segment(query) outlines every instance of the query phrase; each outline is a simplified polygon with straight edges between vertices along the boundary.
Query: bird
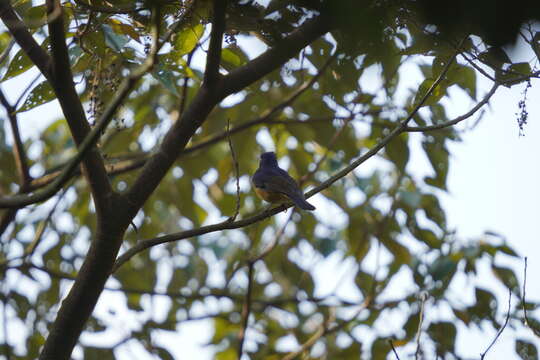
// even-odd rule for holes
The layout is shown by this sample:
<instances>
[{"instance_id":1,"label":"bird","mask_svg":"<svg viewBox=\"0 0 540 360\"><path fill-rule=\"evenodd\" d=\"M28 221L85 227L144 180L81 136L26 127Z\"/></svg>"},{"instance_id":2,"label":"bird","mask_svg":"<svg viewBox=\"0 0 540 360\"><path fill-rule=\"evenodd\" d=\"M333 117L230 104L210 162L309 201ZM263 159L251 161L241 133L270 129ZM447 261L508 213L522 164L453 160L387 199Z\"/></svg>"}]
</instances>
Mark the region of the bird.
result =
<instances>
[{"instance_id":1,"label":"bird","mask_svg":"<svg viewBox=\"0 0 540 360\"><path fill-rule=\"evenodd\" d=\"M264 200L271 203L282 203L292 201L300 208L306 210L315 210L315 207L306 201L303 193L295 180L284 170L278 166L276 155L274 152L266 152L261 154L259 167L253 175L251 180L257 195Z\"/></svg>"}]
</instances>

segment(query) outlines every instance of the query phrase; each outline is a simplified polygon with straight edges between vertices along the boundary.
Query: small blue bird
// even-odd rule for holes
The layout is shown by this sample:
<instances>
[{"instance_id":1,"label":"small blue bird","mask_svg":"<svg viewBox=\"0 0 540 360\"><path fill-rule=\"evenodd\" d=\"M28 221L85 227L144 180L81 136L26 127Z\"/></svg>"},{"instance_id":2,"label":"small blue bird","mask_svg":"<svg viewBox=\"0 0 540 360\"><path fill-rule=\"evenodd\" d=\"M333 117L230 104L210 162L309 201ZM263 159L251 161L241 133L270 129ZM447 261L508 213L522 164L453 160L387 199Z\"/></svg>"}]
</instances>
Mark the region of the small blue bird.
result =
<instances>
[{"instance_id":1,"label":"small blue bird","mask_svg":"<svg viewBox=\"0 0 540 360\"><path fill-rule=\"evenodd\" d=\"M303 193L294 179L284 170L279 167L277 161L276 156L274 152L266 152L261 154L259 167L252 177L252 181L257 195L264 200L271 203L282 203L292 201L299 207L305 210L315 210L315 207L306 201Z\"/></svg>"}]
</instances>

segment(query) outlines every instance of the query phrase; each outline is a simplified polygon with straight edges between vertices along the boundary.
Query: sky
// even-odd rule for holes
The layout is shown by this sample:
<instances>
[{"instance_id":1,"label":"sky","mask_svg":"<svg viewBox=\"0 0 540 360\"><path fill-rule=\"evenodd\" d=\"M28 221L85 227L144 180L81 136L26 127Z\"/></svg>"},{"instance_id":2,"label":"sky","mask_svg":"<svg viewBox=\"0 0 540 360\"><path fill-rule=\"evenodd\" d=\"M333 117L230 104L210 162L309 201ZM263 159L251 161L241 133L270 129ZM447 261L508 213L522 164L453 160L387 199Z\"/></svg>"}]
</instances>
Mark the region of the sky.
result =
<instances>
[{"instance_id":1,"label":"sky","mask_svg":"<svg viewBox=\"0 0 540 360\"><path fill-rule=\"evenodd\" d=\"M501 234L520 256L528 256L526 300L540 302L540 283L537 278L540 273L540 235L538 231L538 224L540 212L540 100L540 81L535 81L528 94L529 123L524 127L524 136L519 136L517 122L518 102L522 97L523 85L501 90L496 93L491 103L491 110L475 129L464 134L463 141L450 147L452 158L448 181L450 194L444 197L443 203L447 213L450 226L454 226L463 238L477 239L486 229ZM516 335L512 330L508 329L502 334L493 351L497 353L497 358L515 359L513 339ZM512 261L502 258L497 258L498 265L510 265L519 275L518 279L523 282L523 259ZM466 347L473 355L485 350L486 342L461 339ZM504 288L498 286L499 303L505 304L508 295ZM530 340L540 346L540 341L526 332L519 332L519 336ZM479 277L479 281L485 283L489 271L484 269ZM481 330L477 331L474 339L485 339Z\"/></svg>"}]
</instances>

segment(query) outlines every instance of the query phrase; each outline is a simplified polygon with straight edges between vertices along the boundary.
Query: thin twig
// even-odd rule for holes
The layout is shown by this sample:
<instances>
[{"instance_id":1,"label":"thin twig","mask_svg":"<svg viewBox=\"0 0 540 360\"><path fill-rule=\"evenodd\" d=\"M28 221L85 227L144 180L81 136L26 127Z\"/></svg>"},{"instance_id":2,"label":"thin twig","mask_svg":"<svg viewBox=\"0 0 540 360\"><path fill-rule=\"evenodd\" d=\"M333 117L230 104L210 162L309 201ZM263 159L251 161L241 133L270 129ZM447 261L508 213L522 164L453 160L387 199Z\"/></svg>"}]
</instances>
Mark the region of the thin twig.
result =
<instances>
[{"instance_id":1,"label":"thin twig","mask_svg":"<svg viewBox=\"0 0 540 360\"><path fill-rule=\"evenodd\" d=\"M122 7L118 6L119 7L99 6L90 4L85 2L81 0L74 0L77 4L90 10L94 12L98 12L112 14L126 14L135 13L141 11L146 10L146 8L142 7L137 8L129 6Z\"/></svg>"},{"instance_id":2,"label":"thin twig","mask_svg":"<svg viewBox=\"0 0 540 360\"><path fill-rule=\"evenodd\" d=\"M411 127L409 126L405 127L405 131L410 132L427 132L446 128L457 124L467 119L473 115L482 107L489 102L491 98L495 93L500 84L497 82L495 82L489 92L485 95L483 99L474 106L471 110L464 114L455 118L455 119L442 123L433 125L423 126L417 126Z\"/></svg>"},{"instance_id":3,"label":"thin twig","mask_svg":"<svg viewBox=\"0 0 540 360\"><path fill-rule=\"evenodd\" d=\"M26 153L19 130L18 119L15 110L16 106L11 105L5 96L2 90L0 88L0 102L4 107L9 120L12 132L14 146L13 147L13 155L17 170L19 179L19 194L23 194L29 192L29 185L32 180L32 178L29 173L28 159ZM9 225L15 220L18 210L16 207L5 211L0 219L0 235L2 235Z\"/></svg>"},{"instance_id":4,"label":"thin twig","mask_svg":"<svg viewBox=\"0 0 540 360\"><path fill-rule=\"evenodd\" d=\"M526 299L526 295L527 273L527 257L525 257L524 260L524 277L522 290L523 294L522 299L522 304L524 320L525 325L538 337L540 338L540 332L536 329L532 327L528 318L526 304L525 305Z\"/></svg>"},{"instance_id":5,"label":"thin twig","mask_svg":"<svg viewBox=\"0 0 540 360\"><path fill-rule=\"evenodd\" d=\"M510 317L511 305L512 291L509 287L508 304L508 308L504 324L502 326L498 331L495 337L484 352L480 354L480 359L483 360L488 352L491 348L496 342L502 333L505 329L509 321Z\"/></svg>"},{"instance_id":6,"label":"thin twig","mask_svg":"<svg viewBox=\"0 0 540 360\"><path fill-rule=\"evenodd\" d=\"M138 253L156 245L179 240L222 230L240 228L249 225L276 214L292 206L292 202L274 208L263 211L248 218L233 222L225 221L215 224L201 227L197 229L192 229L176 233L140 241L134 246L119 256L112 271L115 271L132 257ZM393 130L371 149L359 157L347 166L316 187L306 193L306 199L325 189L354 170L360 165L376 154L383 148L393 139L404 131L408 123L414 116L446 75L451 64L455 60L456 53L447 63L438 77L433 83L426 93L406 118L399 123Z\"/></svg>"},{"instance_id":7,"label":"thin twig","mask_svg":"<svg viewBox=\"0 0 540 360\"><path fill-rule=\"evenodd\" d=\"M228 286L230 282L238 271L244 266L253 263L253 264L267 256L279 243L286 228L289 223L290 222L295 211L295 208L293 208L287 219L275 235L272 241L263 249L261 253L253 255L249 257L243 262L238 262L231 272L226 283L225 287L229 287Z\"/></svg>"},{"instance_id":8,"label":"thin twig","mask_svg":"<svg viewBox=\"0 0 540 360\"><path fill-rule=\"evenodd\" d=\"M234 215L228 218L230 222L234 222L238 215L240 210L240 201L241 203L240 195L240 191L239 178L240 174L239 169L239 165L234 149L230 135L228 137L228 143L230 148L233 164L235 170L236 186L236 205ZM230 127L230 120L228 117L227 122L227 132L229 135Z\"/></svg>"},{"instance_id":9,"label":"thin twig","mask_svg":"<svg viewBox=\"0 0 540 360\"><path fill-rule=\"evenodd\" d=\"M7 307L9 296L10 291L8 288L7 294L2 294L1 300L2 312L2 328L4 336L3 335L3 340L4 344L3 349L5 349L6 360L10 360L11 358L11 348L9 342L8 321L7 311Z\"/></svg>"},{"instance_id":10,"label":"thin twig","mask_svg":"<svg viewBox=\"0 0 540 360\"><path fill-rule=\"evenodd\" d=\"M183 79L182 90L179 109L179 116L180 116L184 113L185 107L187 103L189 76L186 74ZM196 47L187 55L186 66L188 68L190 67L193 56L198 46L194 46Z\"/></svg>"},{"instance_id":11,"label":"thin twig","mask_svg":"<svg viewBox=\"0 0 540 360\"><path fill-rule=\"evenodd\" d=\"M331 324L336 322L335 313L333 312L323 326L321 326L315 334L309 339L296 351L291 352L281 359L284 360L292 360L310 348L321 338L331 333L338 331L344 327L359 316L361 312L370 306L372 299L366 298L357 311L353 315L350 319L346 320L342 320L333 325Z\"/></svg>"},{"instance_id":12,"label":"thin twig","mask_svg":"<svg viewBox=\"0 0 540 360\"><path fill-rule=\"evenodd\" d=\"M34 238L33 239L28 246L24 249L23 254L10 258L0 261L0 267L5 266L11 262L17 260L23 260L23 261L32 255L37 247L40 243L42 239L48 224L54 213L57 207L60 203L66 192L65 188L58 198L55 203L44 219L40 221L34 234Z\"/></svg>"},{"instance_id":13,"label":"thin twig","mask_svg":"<svg viewBox=\"0 0 540 360\"><path fill-rule=\"evenodd\" d=\"M242 327L238 335L239 340L238 349L238 360L242 357L245 338L246 333L248 326L249 318L251 310L252 304L252 289L254 280L253 275L254 266L254 262L248 262L248 283L245 300L242 310Z\"/></svg>"},{"instance_id":14,"label":"thin twig","mask_svg":"<svg viewBox=\"0 0 540 360\"><path fill-rule=\"evenodd\" d=\"M219 142L227 138L228 134L233 135L257 125L295 125L299 125L322 122L327 122L336 119L349 119L347 118L333 116L329 117L313 118L306 120L297 120L293 119L285 120L272 119L277 115L286 107L290 105L303 93L312 87L332 61L334 57L331 57L312 78L301 86L286 99L266 112L262 116L246 122L230 129L229 132L224 131L185 149L179 156L180 157L195 152ZM148 162L149 154L142 159L136 160L131 160L126 164L109 165L111 168L110 175L121 173L142 167ZM31 189L34 190L47 185L54 181L62 172L58 171L43 176L31 182ZM186 104L181 101L180 113L183 113L183 108ZM173 29L166 35L169 37ZM188 97L184 92L183 98Z\"/></svg>"},{"instance_id":15,"label":"thin twig","mask_svg":"<svg viewBox=\"0 0 540 360\"><path fill-rule=\"evenodd\" d=\"M16 195L4 198L0 198L0 208L7 208L20 207L45 200L56 194L71 177L72 174L88 151L93 147L105 129L112 119L117 110L134 87L138 80L154 67L158 51L163 46L164 42L159 43L159 40L155 39L151 52L144 63L130 73L123 81L118 88L114 97L104 110L102 114L90 132L84 139L80 145L78 153L70 160L57 178L42 190L31 195ZM165 37L171 36L175 29L179 26L180 22L177 22L168 32Z\"/></svg>"},{"instance_id":16,"label":"thin twig","mask_svg":"<svg viewBox=\"0 0 540 360\"><path fill-rule=\"evenodd\" d=\"M388 341L395 356L397 360L400 360L400 358L394 346L392 339L389 339Z\"/></svg>"},{"instance_id":17,"label":"thin twig","mask_svg":"<svg viewBox=\"0 0 540 360\"><path fill-rule=\"evenodd\" d=\"M485 77L489 79L494 82L496 82L496 79L485 71L485 70L478 65L473 61L473 59L468 58L465 52L460 54L470 65Z\"/></svg>"},{"instance_id":18,"label":"thin twig","mask_svg":"<svg viewBox=\"0 0 540 360\"><path fill-rule=\"evenodd\" d=\"M238 295L229 293L225 290L212 290L207 293L184 294L177 291L172 291L160 292L153 289L143 289L127 287L115 288L117 287L104 287L104 290L114 292L122 292L131 294L159 296L174 298L180 298L192 300L200 300L206 297L228 298L236 302L239 302L246 299ZM41 266L35 264L29 261L16 265L0 264L0 269L15 269L19 270L34 269L48 274L51 278L65 280L75 281L77 276L62 271ZM365 303L352 302L344 299L337 299L332 294L324 297L311 297L303 298L302 301L312 302L321 306L331 306L323 304L332 298L333 306L347 307L356 306L361 306ZM279 308L290 303L297 303L300 301L295 297L274 298L270 300L264 297L258 299L252 298L252 302L265 307L270 306Z\"/></svg>"},{"instance_id":19,"label":"thin twig","mask_svg":"<svg viewBox=\"0 0 540 360\"><path fill-rule=\"evenodd\" d=\"M319 326L317 330L306 342L302 344L300 348L296 351L291 352L282 358L282 360L291 360L310 349L315 343L329 332L332 326L335 321L335 310L331 310L328 319Z\"/></svg>"},{"instance_id":20,"label":"thin twig","mask_svg":"<svg viewBox=\"0 0 540 360\"><path fill-rule=\"evenodd\" d=\"M22 190L26 189L31 180L29 173L28 163L26 154L19 129L18 121L14 106L11 105L6 98L3 91L0 88L0 102L6 110L9 119L14 141L13 153L19 177L21 189Z\"/></svg>"},{"instance_id":21,"label":"thin twig","mask_svg":"<svg viewBox=\"0 0 540 360\"><path fill-rule=\"evenodd\" d=\"M259 254L252 257L248 260L248 264L249 263L253 262L254 263L260 260L261 260L269 254L279 243L281 238L284 233L287 226L290 222L291 221L296 208L293 208L287 219L281 227L274 237L273 241Z\"/></svg>"},{"instance_id":22,"label":"thin twig","mask_svg":"<svg viewBox=\"0 0 540 360\"><path fill-rule=\"evenodd\" d=\"M416 337L416 344L415 359L418 360L420 356L422 351L421 348L421 344L420 340L421 340L422 329L424 317L425 303L429 295L425 292L421 292L420 296L421 304L419 316L419 322Z\"/></svg>"},{"instance_id":23,"label":"thin twig","mask_svg":"<svg viewBox=\"0 0 540 360\"><path fill-rule=\"evenodd\" d=\"M339 130L335 132L326 147L326 150L323 155L315 164L314 168L306 174L298 181L300 186L304 183L317 172L322 164L326 159L331 149L339 137L348 125L353 118L351 115L349 118L345 119L345 122Z\"/></svg>"}]
</instances>

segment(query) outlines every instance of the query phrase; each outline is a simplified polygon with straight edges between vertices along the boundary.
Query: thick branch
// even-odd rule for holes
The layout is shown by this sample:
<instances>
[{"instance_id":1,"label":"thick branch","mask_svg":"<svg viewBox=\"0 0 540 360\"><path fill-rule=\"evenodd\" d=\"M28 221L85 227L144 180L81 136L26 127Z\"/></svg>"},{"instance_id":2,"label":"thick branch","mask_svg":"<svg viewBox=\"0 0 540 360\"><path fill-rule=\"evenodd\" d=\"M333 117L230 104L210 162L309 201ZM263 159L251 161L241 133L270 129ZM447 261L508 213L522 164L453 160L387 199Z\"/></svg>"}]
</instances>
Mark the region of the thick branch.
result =
<instances>
[{"instance_id":1,"label":"thick branch","mask_svg":"<svg viewBox=\"0 0 540 360\"><path fill-rule=\"evenodd\" d=\"M225 28L225 17L227 2L227 0L214 0L213 3L212 26L210 37L210 42L206 60L206 67L204 75L204 85L208 86L212 86L219 80L219 69L221 58L222 41Z\"/></svg>"},{"instance_id":2,"label":"thick branch","mask_svg":"<svg viewBox=\"0 0 540 360\"><path fill-rule=\"evenodd\" d=\"M45 200L51 197L58 192L69 179L86 154L96 143L103 131L109 123L117 109L123 102L131 90L138 78L128 77L120 86L115 96L111 102L107 107L93 129L82 142L79 147L79 152L70 161L55 180L43 189L30 195L17 195L6 198L0 198L0 208L9 208L20 207Z\"/></svg>"},{"instance_id":3,"label":"thick branch","mask_svg":"<svg viewBox=\"0 0 540 360\"><path fill-rule=\"evenodd\" d=\"M68 295L64 301L51 328L40 357L41 360L56 360L69 359L72 351L83 329L86 322L90 316L104 287L119 250L127 224L120 221L127 211L125 203L116 193L111 192L109 199L112 211L107 211L107 216L98 217L98 224L96 233L75 282ZM158 42L156 22L153 32L156 36L152 48L151 53L143 65L134 70L127 79L122 82L113 101L108 105L99 121L110 120L118 107L122 104L136 82L153 67L157 52L161 46ZM96 125L91 134L98 126ZM171 30L177 28L173 26Z\"/></svg>"},{"instance_id":4,"label":"thick branch","mask_svg":"<svg viewBox=\"0 0 540 360\"><path fill-rule=\"evenodd\" d=\"M219 223L155 238L141 241L121 255L117 260L113 269L114 273L122 264L138 253L154 246L165 243L193 237L213 232L244 227L274 215L294 205L290 203L282 205L278 206L255 215L248 218L232 222L227 220ZM354 170L360 165L375 155L393 139L402 133L410 121L431 95L434 90L444 78L451 64L455 60L456 53L448 62L443 69L441 73L416 106L412 110L408 116L397 125L394 129L372 148L349 165L307 193L306 192L306 199L325 189Z\"/></svg>"},{"instance_id":5,"label":"thick branch","mask_svg":"<svg viewBox=\"0 0 540 360\"><path fill-rule=\"evenodd\" d=\"M283 101L267 111L260 117L253 119L234 127L228 131L224 131L186 148L179 156L183 156L195 152L224 140L228 136L238 133L257 125L266 124L266 125L281 124L287 125L294 124L308 124L314 122L327 122L338 118L334 117L313 118L306 120L275 120L271 118L276 116L285 108L290 105L307 90L311 88L330 64L336 57L332 56L311 79L303 84L288 97ZM149 156L144 154L140 157L105 165L109 176L118 174L137 169L144 166ZM30 184L30 189L34 190L47 185L53 181L62 171L55 171L33 180ZM182 104L180 113L184 113ZM73 175L81 175L76 173Z\"/></svg>"},{"instance_id":6,"label":"thick branch","mask_svg":"<svg viewBox=\"0 0 540 360\"><path fill-rule=\"evenodd\" d=\"M31 60L39 69L48 80L52 80L51 62L52 62L51 58L44 49L42 49L32 36L25 25L12 8L10 0L0 0L0 17L18 44Z\"/></svg>"},{"instance_id":7,"label":"thick branch","mask_svg":"<svg viewBox=\"0 0 540 360\"><path fill-rule=\"evenodd\" d=\"M53 59L53 66L54 80L52 85L70 129L75 142L80 146L91 130L86 118L84 110L75 88L68 52L65 39L63 15L62 8L59 0L47 0L47 11L49 15L49 21L48 25ZM92 144L88 154L83 158L83 173L88 181L95 202L98 215L105 211L107 198L112 193L112 188L107 175L101 155Z\"/></svg>"},{"instance_id":8,"label":"thick branch","mask_svg":"<svg viewBox=\"0 0 540 360\"><path fill-rule=\"evenodd\" d=\"M200 127L213 108L224 98L232 93L240 90L274 70L278 68L295 55L303 48L330 30L330 22L320 16L307 22L292 33L280 43L244 66L223 77L212 87L202 86L189 106L168 132L156 154L150 158L132 187L125 195L130 206L130 211L126 215L125 222L129 223L144 203L159 184L174 162L183 151L196 130Z\"/></svg>"},{"instance_id":9,"label":"thick branch","mask_svg":"<svg viewBox=\"0 0 540 360\"><path fill-rule=\"evenodd\" d=\"M264 116L239 125L230 129L230 135L238 133L258 125L305 125L312 123L329 122L336 119L345 119L347 118L331 117L312 118L305 120L284 120L268 119ZM108 175L113 176L139 169L145 165L150 156L149 154L143 153L130 159L118 161L114 161L105 165ZM179 158L192 153L198 151L215 144L227 138L227 132L224 131L184 149ZM62 174L62 170L51 170L47 174L32 180L30 184L30 190L36 190L45 186L53 182L56 178ZM80 172L76 169L72 176L81 176ZM67 165L63 164L57 167L62 169Z\"/></svg>"},{"instance_id":10,"label":"thick branch","mask_svg":"<svg viewBox=\"0 0 540 360\"><path fill-rule=\"evenodd\" d=\"M272 48L243 66L232 70L224 79L225 90L226 96L244 89L247 86L260 79L267 74L283 65L292 58L303 48L308 45L314 40L331 30L332 26L331 21L324 16L320 15L308 21L290 35L282 40L278 45Z\"/></svg>"}]
</instances>

